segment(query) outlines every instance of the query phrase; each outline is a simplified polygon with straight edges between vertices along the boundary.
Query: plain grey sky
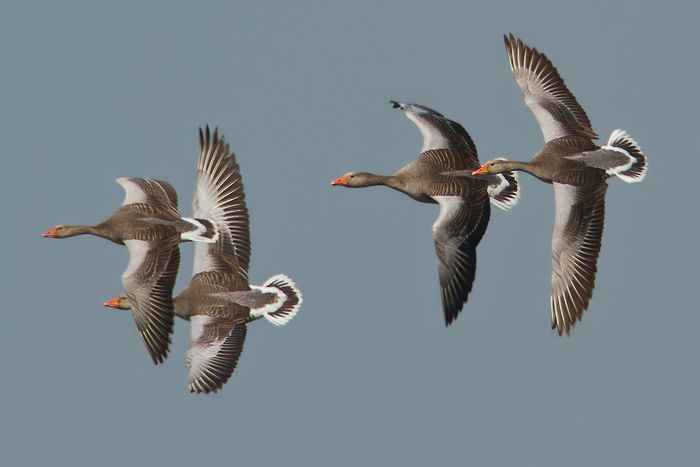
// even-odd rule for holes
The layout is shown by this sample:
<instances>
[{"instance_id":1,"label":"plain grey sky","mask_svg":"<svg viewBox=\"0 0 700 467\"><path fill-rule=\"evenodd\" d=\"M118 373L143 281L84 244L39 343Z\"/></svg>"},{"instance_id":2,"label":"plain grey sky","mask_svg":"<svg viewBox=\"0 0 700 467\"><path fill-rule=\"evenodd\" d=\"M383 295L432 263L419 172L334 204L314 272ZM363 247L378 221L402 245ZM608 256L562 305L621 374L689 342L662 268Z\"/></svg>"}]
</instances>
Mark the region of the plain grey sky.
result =
<instances>
[{"instance_id":1,"label":"plain grey sky","mask_svg":"<svg viewBox=\"0 0 700 467\"><path fill-rule=\"evenodd\" d=\"M0 9L0 147L5 163L0 186L4 217L2 276L3 322L0 328L0 462L4 465L138 466L243 465L252 466L689 465L697 461L699 422L697 267L698 75L696 23L700 10L688 2L382 2L357 0L352 2L4 2ZM466 309L451 328L444 329L431 231L436 209L386 189L345 190L331 188L329 180L351 169L390 174L413 159L421 146L418 129L387 102L390 98L427 105L462 123L474 138L482 161L498 155L527 160L543 144L541 135L508 69L502 38L511 31L550 56L604 140L614 128L625 128L642 146L651 163L646 181L633 186L611 179L604 239L593 302L571 338L563 339L550 330L548 302L553 195L551 187L523 174L521 203L509 213L496 210L480 247L476 284ZM304 304L298 317L282 329L260 322L250 327L244 353L234 376L217 396L189 395L184 360L190 328L178 321L171 354L165 364L154 368L128 314L103 308L100 303L121 293L120 276L128 258L126 250L96 237L49 241L39 235L57 223L98 223L118 207L124 196L114 179L120 176L156 177L171 181L179 192L183 215L190 214L197 151L196 128L207 123L221 128L237 154L242 169L252 224L252 278L257 284L278 271L289 274L303 290ZM177 291L190 280L192 246L185 245Z\"/></svg>"}]
</instances>

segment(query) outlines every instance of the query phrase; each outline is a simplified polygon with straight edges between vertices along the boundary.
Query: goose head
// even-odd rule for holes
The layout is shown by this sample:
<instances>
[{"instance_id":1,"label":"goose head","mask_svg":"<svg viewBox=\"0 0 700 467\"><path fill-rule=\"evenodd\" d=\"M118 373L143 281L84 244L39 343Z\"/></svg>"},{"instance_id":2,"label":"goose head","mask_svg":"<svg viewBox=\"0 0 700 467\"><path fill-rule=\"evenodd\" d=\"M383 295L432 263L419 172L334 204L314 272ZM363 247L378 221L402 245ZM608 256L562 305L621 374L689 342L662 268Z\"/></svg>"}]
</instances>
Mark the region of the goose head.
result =
<instances>
[{"instance_id":1,"label":"goose head","mask_svg":"<svg viewBox=\"0 0 700 467\"><path fill-rule=\"evenodd\" d=\"M130 310L131 308L130 302L128 296L119 296L111 300L104 302L103 306L124 310Z\"/></svg>"},{"instance_id":2,"label":"goose head","mask_svg":"<svg viewBox=\"0 0 700 467\"><path fill-rule=\"evenodd\" d=\"M331 185L336 186L342 186L350 188L364 187L377 184L377 176L376 175L364 172L349 172L331 181Z\"/></svg>"},{"instance_id":3,"label":"goose head","mask_svg":"<svg viewBox=\"0 0 700 467\"><path fill-rule=\"evenodd\" d=\"M510 166L508 161L501 159L494 159L496 160L491 160L485 163L480 167L472 172L472 175L482 175L489 174L493 175L502 173L510 170Z\"/></svg>"},{"instance_id":4,"label":"goose head","mask_svg":"<svg viewBox=\"0 0 700 467\"><path fill-rule=\"evenodd\" d=\"M62 225L58 225L47 231L42 234L42 237L51 238L63 238L66 234L67 231L66 226Z\"/></svg>"},{"instance_id":5,"label":"goose head","mask_svg":"<svg viewBox=\"0 0 700 467\"><path fill-rule=\"evenodd\" d=\"M43 237L52 238L62 238L71 237L84 234L93 232L93 228L88 226L82 225L58 225L53 228L47 231L42 234Z\"/></svg>"}]
</instances>

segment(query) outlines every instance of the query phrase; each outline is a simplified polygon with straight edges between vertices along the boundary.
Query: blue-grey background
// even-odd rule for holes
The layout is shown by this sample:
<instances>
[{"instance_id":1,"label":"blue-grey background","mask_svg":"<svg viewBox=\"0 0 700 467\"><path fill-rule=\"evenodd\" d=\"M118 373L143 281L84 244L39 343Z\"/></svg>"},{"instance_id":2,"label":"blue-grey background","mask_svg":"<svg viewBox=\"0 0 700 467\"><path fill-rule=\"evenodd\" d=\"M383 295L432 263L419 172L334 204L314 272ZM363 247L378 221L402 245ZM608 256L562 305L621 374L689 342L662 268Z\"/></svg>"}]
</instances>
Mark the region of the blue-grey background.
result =
<instances>
[{"instance_id":1,"label":"blue-grey background","mask_svg":"<svg viewBox=\"0 0 700 467\"><path fill-rule=\"evenodd\" d=\"M689 465L696 462L700 427L697 274L698 75L696 20L700 11L681 2L382 2L357 0L352 2L3 2L0 11L0 152L2 156L2 324L0 328L0 463L4 465L149 466L232 465L346 466L505 465ZM511 31L549 55L605 140L614 128L624 128L640 142L651 163L647 179L636 186L611 179L605 233L594 300L571 338L559 338L550 328L548 302L553 197L551 187L523 174L521 203L509 213L496 210L481 246L475 287L465 311L450 329L443 326L431 229L437 210L387 189L345 190L330 187L329 180L351 169L390 174L413 159L421 146L418 130L386 101L396 99L425 104L462 123L474 137L482 162L497 155L527 160L543 142L508 68L501 34ZM250 276L257 284L278 271L293 276L305 295L301 313L284 329L259 322L250 327L244 354L233 377L217 396L193 396L187 392L184 360L189 334L188 323L177 321L171 355L163 366L153 366L128 314L101 307L103 301L121 293L120 276L128 258L125 249L98 238L43 240L40 233L58 223L98 223L120 205L124 193L113 181L118 176L158 177L171 181L179 192L183 214L189 214L197 153L196 128L207 123L220 127L240 158L252 223L253 257ZM189 281L192 245L183 245L183 265L176 291Z\"/></svg>"}]
</instances>

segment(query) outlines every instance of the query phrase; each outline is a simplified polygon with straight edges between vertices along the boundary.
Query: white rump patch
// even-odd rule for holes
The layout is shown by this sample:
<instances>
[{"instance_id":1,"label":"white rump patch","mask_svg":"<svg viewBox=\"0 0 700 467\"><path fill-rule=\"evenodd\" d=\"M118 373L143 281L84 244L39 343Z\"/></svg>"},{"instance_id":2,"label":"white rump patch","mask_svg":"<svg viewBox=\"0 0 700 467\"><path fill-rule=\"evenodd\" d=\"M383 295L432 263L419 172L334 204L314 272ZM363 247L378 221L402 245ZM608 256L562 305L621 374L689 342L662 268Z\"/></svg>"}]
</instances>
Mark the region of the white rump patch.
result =
<instances>
[{"instance_id":1,"label":"white rump patch","mask_svg":"<svg viewBox=\"0 0 700 467\"><path fill-rule=\"evenodd\" d=\"M621 153L629 157L629 162L621 166L611 168L606 170L607 175L616 175L622 180L628 183L635 183L640 182L645 178L648 164L648 162L639 145L626 131L619 129L615 129L610 135L606 146L603 146L602 149L611 150ZM641 174L635 177L632 177L623 173L632 168L635 164L640 163L633 155L623 148L615 145L616 143L625 145L629 147L635 152L639 154L643 160L643 165Z\"/></svg>"},{"instance_id":2,"label":"white rump patch","mask_svg":"<svg viewBox=\"0 0 700 467\"><path fill-rule=\"evenodd\" d=\"M275 289L282 293L285 297L281 306L279 312L271 312L264 317L273 324L279 326L287 324L290 320L296 316L303 301L302 294L296 286L292 279L284 274L276 274L268 279L263 286ZM296 297L297 303L290 308L288 301L291 297ZM285 295L284 288L291 289L290 296Z\"/></svg>"},{"instance_id":3,"label":"white rump patch","mask_svg":"<svg viewBox=\"0 0 700 467\"><path fill-rule=\"evenodd\" d=\"M269 314L278 310L283 304L287 297L280 289L273 287L251 285L250 288L265 293L275 294L277 296L275 301L260 308L252 309L250 311L250 315L255 318L264 317L275 324L280 325L269 318Z\"/></svg>"},{"instance_id":4,"label":"white rump patch","mask_svg":"<svg viewBox=\"0 0 700 467\"><path fill-rule=\"evenodd\" d=\"M628 162L622 165L606 169L606 173L609 175L619 175L620 173L630 169L637 160L631 156L628 151L624 150L623 148L612 146L607 145L601 147L601 149L613 151L623 154L629 158Z\"/></svg>"},{"instance_id":5,"label":"white rump patch","mask_svg":"<svg viewBox=\"0 0 700 467\"><path fill-rule=\"evenodd\" d=\"M298 313L302 300L302 295L292 280L287 276L283 274L278 274L267 279L263 286L258 286L250 285L251 289L259 291L262 293L275 294L277 299L274 302L257 309L251 309L250 313L251 317L256 318L263 317L271 323L277 326L285 325ZM296 303L294 303L294 298L296 298Z\"/></svg>"}]
</instances>

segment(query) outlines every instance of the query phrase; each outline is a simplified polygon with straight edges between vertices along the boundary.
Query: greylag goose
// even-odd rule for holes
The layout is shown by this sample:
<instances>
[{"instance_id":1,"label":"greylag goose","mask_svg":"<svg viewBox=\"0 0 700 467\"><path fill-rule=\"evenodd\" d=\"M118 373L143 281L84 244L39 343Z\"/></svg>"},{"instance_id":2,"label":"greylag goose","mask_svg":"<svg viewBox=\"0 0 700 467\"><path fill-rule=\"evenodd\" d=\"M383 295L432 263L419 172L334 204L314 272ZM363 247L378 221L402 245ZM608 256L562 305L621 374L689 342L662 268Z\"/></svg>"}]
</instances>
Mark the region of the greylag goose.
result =
<instances>
[{"instance_id":1,"label":"greylag goose","mask_svg":"<svg viewBox=\"0 0 700 467\"><path fill-rule=\"evenodd\" d=\"M215 241L219 234L214 223L210 220L182 218L177 210L177 195L172 186L164 181L137 178L117 178L117 182L124 188L126 195L122 206L107 220L94 226L78 225L59 225L44 233L43 237L56 238L65 238L86 234L95 235L126 246L129 252L129 262L122 276L122 282L133 306L133 316L140 334L154 363L161 363L167 355L173 325L172 292L180 260L178 243L187 240L209 243Z\"/></svg>"},{"instance_id":2,"label":"greylag goose","mask_svg":"<svg viewBox=\"0 0 700 467\"><path fill-rule=\"evenodd\" d=\"M475 146L467 131L458 123L448 119L438 112L420 105L391 101L393 107L402 109L410 120L416 124L423 137L423 145L419 157L394 174L387 176L363 172L349 172L331 181L332 185L353 188L383 185L399 191L420 202L439 204L440 212L433 226L433 236L438 259L438 268L445 325L450 325L459 314L467 300L475 278L476 262L476 248L486 230L490 215L489 200L501 209L508 209L518 201L519 188L515 174L507 173L502 175L467 178L450 177L443 172L478 168L479 163Z\"/></svg>"},{"instance_id":3,"label":"greylag goose","mask_svg":"<svg viewBox=\"0 0 700 467\"><path fill-rule=\"evenodd\" d=\"M122 205L108 220L94 226L80 225L59 225L43 233L44 238L66 238L86 234L99 236L118 244L126 245L129 252L129 262L122 276L122 282L133 306L133 316L140 334L155 364L161 363L167 356L173 325L173 313L172 292L180 261L178 243L184 241L215 243L219 236L218 227L210 218L184 218L179 215L176 190L168 183L158 180L122 177L115 180L124 188L126 196ZM205 131L209 140L209 128ZM215 130L214 139L218 138Z\"/></svg>"},{"instance_id":4,"label":"greylag goose","mask_svg":"<svg viewBox=\"0 0 700 467\"><path fill-rule=\"evenodd\" d=\"M195 274L187 288L174 298L174 315L191 322L191 335L187 358L189 392L198 393L218 392L229 379L236 367L242 351L247 331L246 323L264 318L276 326L284 325L296 315L302 302L302 295L292 280L284 274L277 274L268 279L262 286L248 285L241 270L236 273L221 271L206 271ZM104 306L130 311L132 307L128 296L120 296L105 302Z\"/></svg>"},{"instance_id":5,"label":"greylag goose","mask_svg":"<svg viewBox=\"0 0 700 467\"><path fill-rule=\"evenodd\" d=\"M248 270L250 255L249 221L240 169L230 148L223 138L210 140L208 132L203 138L200 130L201 151L197 171L197 189L194 200L194 217L212 219L220 234L215 243L195 245L193 277L190 283L174 300L174 314L191 322L191 336L187 357L189 391L200 393L216 392L228 381L236 366L243 348L247 322L263 318L275 325L284 325L296 315L302 302L302 295L291 279L281 274L272 276L262 286L248 285ZM104 305L120 309L129 309L131 305L130 297L121 296L109 301Z\"/></svg>"},{"instance_id":6,"label":"greylag goose","mask_svg":"<svg viewBox=\"0 0 700 467\"><path fill-rule=\"evenodd\" d=\"M510 34L504 37L511 69L527 104L539 123L546 145L528 162L497 160L489 161L476 170L473 174L498 174L507 171L524 171L554 186L555 202L555 218L552 245L553 268L551 282L550 302L552 329L556 328L559 335L569 334L588 306L592 296L604 224L605 200L608 178L615 175L626 182L639 182L645 177L647 160L638 144L622 130L613 130L606 145L600 147L593 142L597 137L585 112L565 85L557 70L544 54Z\"/></svg>"}]
</instances>

